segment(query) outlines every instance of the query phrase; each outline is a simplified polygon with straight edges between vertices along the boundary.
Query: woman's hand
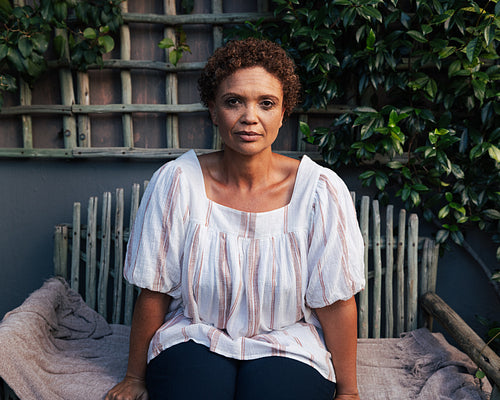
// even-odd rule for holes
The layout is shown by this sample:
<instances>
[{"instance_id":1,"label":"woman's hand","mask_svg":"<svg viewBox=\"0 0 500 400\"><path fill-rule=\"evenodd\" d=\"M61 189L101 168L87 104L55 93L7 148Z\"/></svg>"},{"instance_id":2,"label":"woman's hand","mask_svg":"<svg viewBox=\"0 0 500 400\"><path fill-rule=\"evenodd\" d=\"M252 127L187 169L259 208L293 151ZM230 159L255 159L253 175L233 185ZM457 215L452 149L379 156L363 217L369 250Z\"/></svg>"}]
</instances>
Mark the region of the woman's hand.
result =
<instances>
[{"instance_id":1,"label":"woman's hand","mask_svg":"<svg viewBox=\"0 0 500 400\"><path fill-rule=\"evenodd\" d=\"M111 389L106 395L105 400L145 400L149 399L144 380L139 378L127 375L124 379Z\"/></svg>"},{"instance_id":2,"label":"woman's hand","mask_svg":"<svg viewBox=\"0 0 500 400\"><path fill-rule=\"evenodd\" d=\"M360 400L359 394L339 394L335 396L334 400Z\"/></svg>"}]
</instances>

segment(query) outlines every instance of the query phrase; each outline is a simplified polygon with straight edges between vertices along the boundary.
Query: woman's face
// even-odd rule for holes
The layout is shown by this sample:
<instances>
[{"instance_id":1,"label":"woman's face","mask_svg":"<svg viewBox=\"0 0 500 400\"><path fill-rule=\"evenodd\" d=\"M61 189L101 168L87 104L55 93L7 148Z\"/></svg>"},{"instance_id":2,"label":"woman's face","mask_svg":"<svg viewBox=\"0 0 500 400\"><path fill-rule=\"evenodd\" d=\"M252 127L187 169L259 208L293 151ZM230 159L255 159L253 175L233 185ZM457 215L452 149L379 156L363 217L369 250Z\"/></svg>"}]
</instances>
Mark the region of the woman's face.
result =
<instances>
[{"instance_id":1,"label":"woman's face","mask_svg":"<svg viewBox=\"0 0 500 400\"><path fill-rule=\"evenodd\" d=\"M221 82L216 93L214 101L208 105L213 122L219 127L220 134L226 148L247 155L257 154L266 149L270 149L277 136L279 129L282 125L284 112L283 103L283 89L280 80L263 68L258 66L238 70Z\"/></svg>"}]
</instances>

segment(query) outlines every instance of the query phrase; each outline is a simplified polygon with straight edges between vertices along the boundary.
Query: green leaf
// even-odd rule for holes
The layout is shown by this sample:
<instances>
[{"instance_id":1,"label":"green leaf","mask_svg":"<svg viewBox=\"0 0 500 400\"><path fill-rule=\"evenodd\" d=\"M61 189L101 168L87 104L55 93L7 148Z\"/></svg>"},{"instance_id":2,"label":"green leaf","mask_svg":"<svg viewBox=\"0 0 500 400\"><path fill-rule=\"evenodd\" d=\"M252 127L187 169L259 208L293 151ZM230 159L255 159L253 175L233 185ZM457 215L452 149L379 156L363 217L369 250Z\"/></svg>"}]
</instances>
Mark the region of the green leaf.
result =
<instances>
[{"instance_id":1,"label":"green leaf","mask_svg":"<svg viewBox=\"0 0 500 400\"><path fill-rule=\"evenodd\" d=\"M451 237L454 242L460 245L462 245L464 241L464 237L462 233L463 232L452 230L451 233Z\"/></svg>"},{"instance_id":2,"label":"green leaf","mask_svg":"<svg viewBox=\"0 0 500 400\"><path fill-rule=\"evenodd\" d=\"M370 29L367 39L366 44L366 49L369 50L374 50L374 46L376 39L375 32L372 30L374 29Z\"/></svg>"},{"instance_id":3,"label":"green leaf","mask_svg":"<svg viewBox=\"0 0 500 400\"><path fill-rule=\"evenodd\" d=\"M467 44L466 49L466 53L467 59L471 62L478 56L481 50L482 43L479 38L480 37L476 37L473 39Z\"/></svg>"},{"instance_id":4,"label":"green leaf","mask_svg":"<svg viewBox=\"0 0 500 400\"><path fill-rule=\"evenodd\" d=\"M311 135L311 131L309 126L306 122L302 121L299 121L299 128L303 135L307 137L310 137Z\"/></svg>"},{"instance_id":5,"label":"green leaf","mask_svg":"<svg viewBox=\"0 0 500 400\"><path fill-rule=\"evenodd\" d=\"M474 79L473 81L472 79L472 85L475 97L482 102L483 101L485 97L486 87L486 83L482 81Z\"/></svg>"},{"instance_id":6,"label":"green leaf","mask_svg":"<svg viewBox=\"0 0 500 400\"><path fill-rule=\"evenodd\" d=\"M491 25L490 25L488 26L487 26L483 33L485 41L486 46L489 46L491 42L492 43L495 38L496 31L495 26Z\"/></svg>"},{"instance_id":7,"label":"green leaf","mask_svg":"<svg viewBox=\"0 0 500 400\"><path fill-rule=\"evenodd\" d=\"M397 161L391 161L386 164L387 166L388 167L392 169L398 169L402 168L403 164L401 162Z\"/></svg>"},{"instance_id":8,"label":"green leaf","mask_svg":"<svg viewBox=\"0 0 500 400\"><path fill-rule=\"evenodd\" d=\"M175 45L174 41L170 38L165 38L161 40L158 45L159 47L164 49L168 48L175 47Z\"/></svg>"},{"instance_id":9,"label":"green leaf","mask_svg":"<svg viewBox=\"0 0 500 400\"><path fill-rule=\"evenodd\" d=\"M379 10L372 6L360 6L362 7L357 7L356 9L359 15L360 15L369 21L372 17L381 23L382 23L382 15Z\"/></svg>"},{"instance_id":10,"label":"green leaf","mask_svg":"<svg viewBox=\"0 0 500 400\"><path fill-rule=\"evenodd\" d=\"M443 59L446 58L455 53L456 48L451 46L448 46L444 48L439 52L439 58Z\"/></svg>"},{"instance_id":11,"label":"green leaf","mask_svg":"<svg viewBox=\"0 0 500 400\"><path fill-rule=\"evenodd\" d=\"M444 243L447 239L449 235L449 231L445 229L442 229L438 231L436 235L436 242L439 243Z\"/></svg>"},{"instance_id":12,"label":"green leaf","mask_svg":"<svg viewBox=\"0 0 500 400\"><path fill-rule=\"evenodd\" d=\"M498 220L500 220L500 211L493 209L487 209L483 211L483 214L487 217L491 219Z\"/></svg>"},{"instance_id":13,"label":"green leaf","mask_svg":"<svg viewBox=\"0 0 500 400\"><path fill-rule=\"evenodd\" d=\"M100 36L98 39L98 44L104 48L105 53L108 53L112 51L114 47L115 44L113 38L110 36L106 35L104 36Z\"/></svg>"},{"instance_id":14,"label":"green leaf","mask_svg":"<svg viewBox=\"0 0 500 400\"><path fill-rule=\"evenodd\" d=\"M482 370L478 369L475 374L475 376L476 378L481 379L485 378L486 375L485 374Z\"/></svg>"},{"instance_id":15,"label":"green leaf","mask_svg":"<svg viewBox=\"0 0 500 400\"><path fill-rule=\"evenodd\" d=\"M19 51L13 48L8 48L7 56L7 60L13 65L16 70L21 72L25 71L25 67L23 63L23 60Z\"/></svg>"},{"instance_id":16,"label":"green leaf","mask_svg":"<svg viewBox=\"0 0 500 400\"><path fill-rule=\"evenodd\" d=\"M488 146L488 153L491 158L498 162L500 162L500 149L494 145L490 144L492 145Z\"/></svg>"},{"instance_id":17,"label":"green leaf","mask_svg":"<svg viewBox=\"0 0 500 400\"><path fill-rule=\"evenodd\" d=\"M415 30L410 30L406 32L410 37L417 41L422 43L426 43L428 41L422 33Z\"/></svg>"},{"instance_id":18,"label":"green leaf","mask_svg":"<svg viewBox=\"0 0 500 400\"><path fill-rule=\"evenodd\" d=\"M83 31L83 35L85 39L92 40L96 39L97 35L96 31L92 28L88 27Z\"/></svg>"},{"instance_id":19,"label":"green leaf","mask_svg":"<svg viewBox=\"0 0 500 400\"><path fill-rule=\"evenodd\" d=\"M24 36L19 39L18 46L18 48L22 56L25 58L29 57L31 54L33 49L33 45L30 39L29 39L25 36Z\"/></svg>"},{"instance_id":20,"label":"green leaf","mask_svg":"<svg viewBox=\"0 0 500 400\"><path fill-rule=\"evenodd\" d=\"M182 55L182 51L176 50L171 50L169 54L169 62L175 66L176 66L179 60L181 59Z\"/></svg>"},{"instance_id":21,"label":"green leaf","mask_svg":"<svg viewBox=\"0 0 500 400\"><path fill-rule=\"evenodd\" d=\"M448 69L448 77L451 77L456 75L462 68L462 64L460 60L455 60L455 61L451 63Z\"/></svg>"},{"instance_id":22,"label":"green leaf","mask_svg":"<svg viewBox=\"0 0 500 400\"><path fill-rule=\"evenodd\" d=\"M33 45L33 49L37 52L41 54L47 51L49 43L46 35L45 35L41 33L36 33L31 36L31 40Z\"/></svg>"},{"instance_id":23,"label":"green leaf","mask_svg":"<svg viewBox=\"0 0 500 400\"><path fill-rule=\"evenodd\" d=\"M371 171L366 171L360 174L359 177L361 180L365 180L370 178L374 176L375 175L375 171L373 171L369 170Z\"/></svg>"},{"instance_id":24,"label":"green leaf","mask_svg":"<svg viewBox=\"0 0 500 400\"><path fill-rule=\"evenodd\" d=\"M449 215L450 209L451 208L447 205L446 205L439 210L438 214L438 218L441 219L442 219Z\"/></svg>"}]
</instances>

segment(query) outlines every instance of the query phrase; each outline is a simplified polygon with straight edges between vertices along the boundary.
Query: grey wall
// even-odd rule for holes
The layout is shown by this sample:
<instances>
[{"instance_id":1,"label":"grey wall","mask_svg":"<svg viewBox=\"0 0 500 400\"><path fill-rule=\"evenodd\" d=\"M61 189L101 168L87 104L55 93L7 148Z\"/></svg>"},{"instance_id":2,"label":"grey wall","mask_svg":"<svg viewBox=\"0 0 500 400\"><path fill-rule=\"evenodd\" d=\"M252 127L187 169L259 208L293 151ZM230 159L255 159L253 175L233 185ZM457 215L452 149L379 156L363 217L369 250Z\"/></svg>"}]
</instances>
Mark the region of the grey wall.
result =
<instances>
[{"instance_id":1,"label":"grey wall","mask_svg":"<svg viewBox=\"0 0 500 400\"><path fill-rule=\"evenodd\" d=\"M72 205L75 200L85 204L90 196L101 196L104 191L113 191L117 187L123 187L128 199L132 182L143 183L163 162L159 160L150 161L100 160L27 160L5 159L0 161L0 316L19 305L31 292L39 287L52 274L53 234L54 224L71 221ZM480 272L475 263L463 249L455 246L440 259L437 292L446 301L470 324L479 332L485 331L475 319L476 314L500 321L500 303L489 283ZM484 234L474 233L466 237L491 268L499 268L494 256L495 248ZM359 171L338 171L351 188L361 193L366 190L361 188L356 178ZM425 234L430 230L424 226L421 231Z\"/></svg>"}]
</instances>

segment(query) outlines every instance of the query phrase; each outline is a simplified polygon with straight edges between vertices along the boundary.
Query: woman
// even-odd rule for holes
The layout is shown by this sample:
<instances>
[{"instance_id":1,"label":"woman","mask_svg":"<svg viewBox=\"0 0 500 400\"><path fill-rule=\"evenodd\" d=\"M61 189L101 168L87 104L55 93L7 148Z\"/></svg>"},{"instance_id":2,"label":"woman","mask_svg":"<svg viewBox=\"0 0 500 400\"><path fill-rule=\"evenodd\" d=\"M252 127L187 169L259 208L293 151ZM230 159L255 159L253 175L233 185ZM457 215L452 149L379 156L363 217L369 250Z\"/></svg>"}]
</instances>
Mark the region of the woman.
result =
<instances>
[{"instance_id":1,"label":"woman","mask_svg":"<svg viewBox=\"0 0 500 400\"><path fill-rule=\"evenodd\" d=\"M267 41L248 39L229 43L210 58L199 81L200 94L224 142L224 150L197 157L192 150L156 172L143 198L129 241L124 275L128 281L142 288L135 307L132 325L128 369L125 378L107 394L106 399L321 399L359 400L356 379L356 306L352 296L364 287L363 243L348 190L336 174L305 157L300 162L274 153L270 150L284 119L297 105L299 86L293 63L279 46Z\"/></svg>"}]
</instances>

